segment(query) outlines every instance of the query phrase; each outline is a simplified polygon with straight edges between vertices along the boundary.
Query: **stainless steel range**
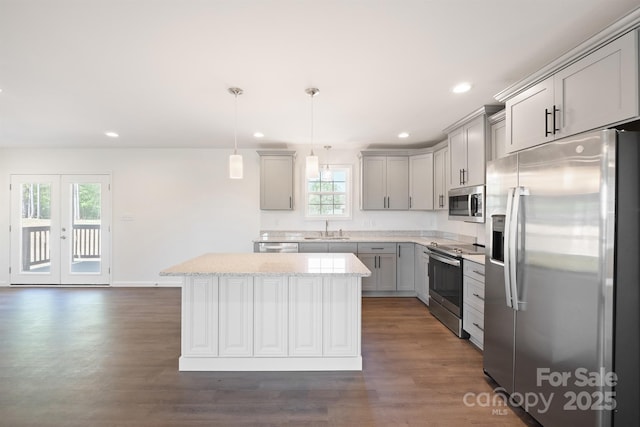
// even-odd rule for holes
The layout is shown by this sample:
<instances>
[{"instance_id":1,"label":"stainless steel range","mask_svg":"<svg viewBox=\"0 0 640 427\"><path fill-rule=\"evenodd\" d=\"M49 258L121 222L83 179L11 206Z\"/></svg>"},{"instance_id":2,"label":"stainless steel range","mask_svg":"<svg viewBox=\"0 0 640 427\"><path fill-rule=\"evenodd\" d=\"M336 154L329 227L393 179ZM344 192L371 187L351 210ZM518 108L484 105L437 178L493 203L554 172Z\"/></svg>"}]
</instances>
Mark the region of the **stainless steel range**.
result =
<instances>
[{"instance_id":1,"label":"stainless steel range","mask_svg":"<svg viewBox=\"0 0 640 427\"><path fill-rule=\"evenodd\" d=\"M474 244L442 245L432 241L427 247L430 251L429 260L429 309L432 314L460 338L468 338L468 334L462 329L463 280L462 255L471 254L485 254L484 246Z\"/></svg>"}]
</instances>

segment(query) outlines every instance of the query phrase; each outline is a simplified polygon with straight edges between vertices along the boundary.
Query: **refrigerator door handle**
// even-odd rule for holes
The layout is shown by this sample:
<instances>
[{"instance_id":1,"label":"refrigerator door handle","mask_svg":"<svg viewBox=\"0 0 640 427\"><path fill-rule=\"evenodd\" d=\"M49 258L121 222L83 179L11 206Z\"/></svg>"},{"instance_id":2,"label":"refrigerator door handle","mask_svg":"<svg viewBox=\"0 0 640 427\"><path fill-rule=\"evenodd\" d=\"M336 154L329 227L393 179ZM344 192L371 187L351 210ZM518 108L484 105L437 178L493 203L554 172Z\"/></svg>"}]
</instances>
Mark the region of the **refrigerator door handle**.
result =
<instances>
[{"instance_id":1,"label":"refrigerator door handle","mask_svg":"<svg viewBox=\"0 0 640 427\"><path fill-rule=\"evenodd\" d=\"M514 198L512 212L512 216L510 224L509 239L509 256L510 282L511 288L512 308L518 312L521 308L521 304L518 293L517 269L518 259L518 230L521 202L522 196L529 195L528 191L523 187L516 187L514 193Z\"/></svg>"},{"instance_id":2,"label":"refrigerator door handle","mask_svg":"<svg viewBox=\"0 0 640 427\"><path fill-rule=\"evenodd\" d=\"M510 257L511 237L511 227L512 217L513 201L515 190L515 188L509 188L507 198L507 205L505 219L505 232L506 234L504 238L504 264L503 268L504 274L504 279L506 302L507 307L513 308L511 290L511 271L510 267L511 261Z\"/></svg>"}]
</instances>

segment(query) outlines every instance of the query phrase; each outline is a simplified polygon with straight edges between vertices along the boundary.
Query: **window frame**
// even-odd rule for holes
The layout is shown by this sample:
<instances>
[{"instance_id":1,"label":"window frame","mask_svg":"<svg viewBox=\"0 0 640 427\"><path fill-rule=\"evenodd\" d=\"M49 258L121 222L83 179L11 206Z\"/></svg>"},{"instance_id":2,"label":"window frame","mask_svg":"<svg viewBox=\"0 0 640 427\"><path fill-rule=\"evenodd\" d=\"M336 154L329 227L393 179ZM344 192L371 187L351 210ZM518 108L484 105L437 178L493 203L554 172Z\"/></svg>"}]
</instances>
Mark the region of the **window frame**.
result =
<instances>
[{"instance_id":1,"label":"window frame","mask_svg":"<svg viewBox=\"0 0 640 427\"><path fill-rule=\"evenodd\" d=\"M304 203L305 219L312 220L348 220L352 219L353 208L352 204L353 196L353 167L349 164L331 164L327 167L334 173L342 170L346 173L345 184L345 192L315 192L309 190L310 182L314 182L316 180L310 180L305 177L304 183ZM310 206L309 202L311 195L321 195L324 194L332 194L345 195L345 214L341 215L312 215L309 208ZM326 166L327 165L323 165L319 168L321 173Z\"/></svg>"}]
</instances>

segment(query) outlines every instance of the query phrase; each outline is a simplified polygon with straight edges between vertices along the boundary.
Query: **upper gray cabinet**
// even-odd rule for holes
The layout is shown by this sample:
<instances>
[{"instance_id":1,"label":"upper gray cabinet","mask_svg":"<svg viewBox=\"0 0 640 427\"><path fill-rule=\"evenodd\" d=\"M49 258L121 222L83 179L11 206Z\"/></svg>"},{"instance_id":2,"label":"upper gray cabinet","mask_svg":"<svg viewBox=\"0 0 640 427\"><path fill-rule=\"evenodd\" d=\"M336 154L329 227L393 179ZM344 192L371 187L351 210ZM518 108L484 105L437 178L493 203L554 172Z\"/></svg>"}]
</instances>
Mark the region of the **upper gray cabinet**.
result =
<instances>
[{"instance_id":1,"label":"upper gray cabinet","mask_svg":"<svg viewBox=\"0 0 640 427\"><path fill-rule=\"evenodd\" d=\"M457 188L470 186L483 185L485 181L485 164L489 147L490 136L488 132L488 116L500 110L501 106L486 105L443 131L448 135L450 165L449 170L449 188Z\"/></svg>"},{"instance_id":2,"label":"upper gray cabinet","mask_svg":"<svg viewBox=\"0 0 640 427\"><path fill-rule=\"evenodd\" d=\"M260 158L260 208L263 210L294 210L294 165L295 151L258 151Z\"/></svg>"},{"instance_id":3,"label":"upper gray cabinet","mask_svg":"<svg viewBox=\"0 0 640 427\"><path fill-rule=\"evenodd\" d=\"M501 110L501 111L489 117L491 141L491 159L493 160L506 156L506 123L505 119L506 115L505 110Z\"/></svg>"},{"instance_id":4,"label":"upper gray cabinet","mask_svg":"<svg viewBox=\"0 0 640 427\"><path fill-rule=\"evenodd\" d=\"M361 173L361 209L366 210L409 210L409 161L408 156L386 156L372 155L362 152Z\"/></svg>"},{"instance_id":5,"label":"upper gray cabinet","mask_svg":"<svg viewBox=\"0 0 640 427\"><path fill-rule=\"evenodd\" d=\"M423 154L413 155L409 157L409 170L410 174L409 187L409 210L433 210L434 179L433 170L433 152Z\"/></svg>"},{"instance_id":6,"label":"upper gray cabinet","mask_svg":"<svg viewBox=\"0 0 640 427\"><path fill-rule=\"evenodd\" d=\"M629 120L639 116L638 29L627 33L611 41L576 58L565 58L565 63L557 65L555 70L541 75L545 78L531 81L519 88L512 87L500 94L496 95L497 99L506 101L506 152L513 152L585 131L604 127Z\"/></svg>"},{"instance_id":7,"label":"upper gray cabinet","mask_svg":"<svg viewBox=\"0 0 640 427\"><path fill-rule=\"evenodd\" d=\"M444 147L434 152L434 206L435 210L448 210L448 187L449 153L448 147Z\"/></svg>"}]
</instances>

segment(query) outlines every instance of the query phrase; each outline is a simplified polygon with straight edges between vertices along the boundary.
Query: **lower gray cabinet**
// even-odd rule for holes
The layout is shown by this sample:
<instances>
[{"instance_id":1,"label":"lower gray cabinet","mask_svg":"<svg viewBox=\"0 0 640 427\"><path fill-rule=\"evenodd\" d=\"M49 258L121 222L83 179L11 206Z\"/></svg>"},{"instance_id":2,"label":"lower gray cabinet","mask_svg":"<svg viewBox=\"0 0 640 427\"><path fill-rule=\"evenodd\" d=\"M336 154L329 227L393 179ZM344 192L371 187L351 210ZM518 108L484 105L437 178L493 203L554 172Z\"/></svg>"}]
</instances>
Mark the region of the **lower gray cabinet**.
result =
<instances>
[{"instance_id":1,"label":"lower gray cabinet","mask_svg":"<svg viewBox=\"0 0 640 427\"><path fill-rule=\"evenodd\" d=\"M397 291L415 291L414 276L414 257L415 243L397 243Z\"/></svg>"},{"instance_id":2,"label":"lower gray cabinet","mask_svg":"<svg viewBox=\"0 0 640 427\"><path fill-rule=\"evenodd\" d=\"M415 290L418 298L424 303L428 305L429 275L428 276L429 256L429 252L426 246L416 244L414 256L415 262Z\"/></svg>"},{"instance_id":3,"label":"lower gray cabinet","mask_svg":"<svg viewBox=\"0 0 640 427\"><path fill-rule=\"evenodd\" d=\"M362 291L396 291L396 243L358 243L358 257L367 267L372 272L371 276L362 278Z\"/></svg>"}]
</instances>

